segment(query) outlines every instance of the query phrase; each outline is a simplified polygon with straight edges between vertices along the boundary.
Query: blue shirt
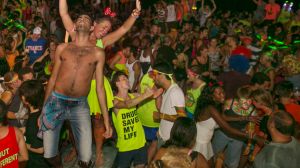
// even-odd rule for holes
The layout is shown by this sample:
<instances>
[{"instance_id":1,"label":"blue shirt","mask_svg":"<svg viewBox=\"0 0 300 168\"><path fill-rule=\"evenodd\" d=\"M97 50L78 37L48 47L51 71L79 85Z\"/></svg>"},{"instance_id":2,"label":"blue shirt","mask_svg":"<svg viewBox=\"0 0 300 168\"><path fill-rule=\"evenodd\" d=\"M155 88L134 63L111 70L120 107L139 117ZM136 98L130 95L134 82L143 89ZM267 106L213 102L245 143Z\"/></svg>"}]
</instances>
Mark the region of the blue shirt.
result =
<instances>
[{"instance_id":1,"label":"blue shirt","mask_svg":"<svg viewBox=\"0 0 300 168\"><path fill-rule=\"evenodd\" d=\"M36 41L31 40L33 39L28 39L25 44L26 49L29 49L29 64L31 65L36 60L44 53L46 46L46 40L42 38L40 38Z\"/></svg>"}]
</instances>

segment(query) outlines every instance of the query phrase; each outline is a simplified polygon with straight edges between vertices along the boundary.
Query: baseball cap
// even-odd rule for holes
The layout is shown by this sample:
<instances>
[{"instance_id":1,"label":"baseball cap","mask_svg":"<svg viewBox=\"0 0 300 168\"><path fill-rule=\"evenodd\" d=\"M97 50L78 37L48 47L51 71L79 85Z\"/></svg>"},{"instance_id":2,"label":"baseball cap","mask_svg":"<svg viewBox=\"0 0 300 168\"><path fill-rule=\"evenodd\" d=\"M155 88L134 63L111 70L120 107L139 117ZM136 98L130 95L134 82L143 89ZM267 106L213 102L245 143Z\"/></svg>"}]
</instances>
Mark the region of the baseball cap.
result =
<instances>
[{"instance_id":1,"label":"baseball cap","mask_svg":"<svg viewBox=\"0 0 300 168\"><path fill-rule=\"evenodd\" d=\"M33 34L41 34L42 29L39 27L35 27L33 30Z\"/></svg>"}]
</instances>

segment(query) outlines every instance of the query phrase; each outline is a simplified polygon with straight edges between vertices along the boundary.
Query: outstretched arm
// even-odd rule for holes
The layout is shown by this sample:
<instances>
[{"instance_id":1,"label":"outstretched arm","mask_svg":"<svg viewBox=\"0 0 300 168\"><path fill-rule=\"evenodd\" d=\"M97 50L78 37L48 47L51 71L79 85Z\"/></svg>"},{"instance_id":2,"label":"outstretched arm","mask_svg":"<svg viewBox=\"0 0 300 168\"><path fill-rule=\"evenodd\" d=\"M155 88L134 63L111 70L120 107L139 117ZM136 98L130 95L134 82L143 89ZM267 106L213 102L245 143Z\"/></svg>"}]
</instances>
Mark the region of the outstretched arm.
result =
<instances>
[{"instance_id":1,"label":"outstretched arm","mask_svg":"<svg viewBox=\"0 0 300 168\"><path fill-rule=\"evenodd\" d=\"M247 140L248 136L247 134L236 129L231 127L225 120L222 116L215 108L211 107L210 106L210 110L209 110L212 117L220 127L222 129L226 132L230 134L241 138L246 138Z\"/></svg>"},{"instance_id":2,"label":"outstretched arm","mask_svg":"<svg viewBox=\"0 0 300 168\"><path fill-rule=\"evenodd\" d=\"M204 9L204 1L206 0L202 0L201 5L201 10L203 13Z\"/></svg>"},{"instance_id":3,"label":"outstretched arm","mask_svg":"<svg viewBox=\"0 0 300 168\"><path fill-rule=\"evenodd\" d=\"M108 46L114 43L121 38L124 34L128 32L135 22L140 13L141 9L141 7L140 0L136 0L136 8L133 12L121 27L120 27L115 31L107 35L102 39L104 47Z\"/></svg>"},{"instance_id":4,"label":"outstretched arm","mask_svg":"<svg viewBox=\"0 0 300 168\"><path fill-rule=\"evenodd\" d=\"M97 60L96 71L95 76L96 74L96 89L99 102L102 114L103 114L104 121L106 132L104 133L104 137L108 138L112 136L112 129L109 122L109 116L107 108L106 99L106 93L104 89L104 76L103 72L105 60L105 55L103 50L97 48L96 56Z\"/></svg>"},{"instance_id":5,"label":"outstretched arm","mask_svg":"<svg viewBox=\"0 0 300 168\"><path fill-rule=\"evenodd\" d=\"M68 9L67 0L59 0L59 12L63 22L64 26L68 33L69 32L71 36L71 38L74 30L74 24L68 12Z\"/></svg>"},{"instance_id":6,"label":"outstretched arm","mask_svg":"<svg viewBox=\"0 0 300 168\"><path fill-rule=\"evenodd\" d=\"M149 89L146 89L144 93L140 95L135 97L136 98L125 100L126 101L121 101L117 99L114 100L114 108L117 109L128 108L126 109L131 108L137 106L137 105L146 99L150 98L154 94L153 90L148 88ZM117 113L117 111L114 112Z\"/></svg>"},{"instance_id":7,"label":"outstretched arm","mask_svg":"<svg viewBox=\"0 0 300 168\"><path fill-rule=\"evenodd\" d=\"M211 17L213 13L214 13L216 9L216 5L214 0L211 0L211 1L213 5L213 9L212 10L207 17Z\"/></svg>"}]
</instances>

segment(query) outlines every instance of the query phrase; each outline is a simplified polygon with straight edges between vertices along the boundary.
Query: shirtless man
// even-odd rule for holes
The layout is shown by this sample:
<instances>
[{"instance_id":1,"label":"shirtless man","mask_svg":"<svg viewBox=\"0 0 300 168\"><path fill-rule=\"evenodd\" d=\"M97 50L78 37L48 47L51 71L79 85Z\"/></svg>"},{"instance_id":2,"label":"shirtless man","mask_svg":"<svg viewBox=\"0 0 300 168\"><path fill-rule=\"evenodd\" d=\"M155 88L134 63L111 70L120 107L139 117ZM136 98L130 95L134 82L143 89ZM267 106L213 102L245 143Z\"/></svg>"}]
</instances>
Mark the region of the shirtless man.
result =
<instances>
[{"instance_id":1,"label":"shirtless man","mask_svg":"<svg viewBox=\"0 0 300 168\"><path fill-rule=\"evenodd\" d=\"M124 24L115 31L108 34L108 33L111 28L111 23L110 18L106 17L100 18L96 18L93 24L93 31L90 35L90 41L100 48L104 48L114 43L127 33L133 25L140 14L141 8L140 0L136 0L136 8L129 17L124 23ZM102 134L104 130L103 125L103 121L102 112L98 110L99 108L99 104L95 103L97 98L94 97L94 93L96 89L93 85L94 81L92 81L91 89L88 98L92 116L93 120L92 120L94 136L95 140L96 148L96 166L99 166L103 164L102 149L104 138ZM66 0L59 0L59 12L63 22L65 28L70 35L72 40L76 42L76 33L74 30L74 24L68 12L68 6ZM76 151L73 147L64 159L65 162L70 162L76 155ZM107 104L108 108L112 108L112 104L113 98L112 96L107 96ZM109 84L107 85L108 81L104 85L106 92L107 93L111 92ZM95 75L92 79L95 80Z\"/></svg>"},{"instance_id":2,"label":"shirtless man","mask_svg":"<svg viewBox=\"0 0 300 168\"><path fill-rule=\"evenodd\" d=\"M91 122L87 100L87 96L89 92L92 78L93 78L94 71L96 75L98 100L102 110L106 131L104 134L105 137L110 137L112 133L112 130L109 123L109 118L106 106L105 93L103 85L103 70L105 59L104 51L95 46L95 44L90 42L89 37L90 32L92 29L92 22L89 16L85 15L82 15L75 21L76 41L59 45L56 50L53 71L47 87L45 102L42 118L41 130L43 131L44 147L44 157L55 167L62 167L62 165L58 152L59 133L64 120L69 120L75 139L76 148L78 149L78 163L80 167L89 167L91 163L90 161L92 156L92 141Z\"/></svg>"}]
</instances>

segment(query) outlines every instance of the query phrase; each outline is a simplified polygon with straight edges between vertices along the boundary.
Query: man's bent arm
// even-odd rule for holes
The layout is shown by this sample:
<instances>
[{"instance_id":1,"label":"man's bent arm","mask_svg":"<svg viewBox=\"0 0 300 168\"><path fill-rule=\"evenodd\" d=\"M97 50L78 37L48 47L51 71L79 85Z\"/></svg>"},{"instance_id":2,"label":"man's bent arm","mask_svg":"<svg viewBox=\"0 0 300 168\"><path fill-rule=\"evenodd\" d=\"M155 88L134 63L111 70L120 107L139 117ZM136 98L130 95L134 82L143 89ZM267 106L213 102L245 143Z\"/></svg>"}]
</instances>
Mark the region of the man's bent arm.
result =
<instances>
[{"instance_id":1,"label":"man's bent arm","mask_svg":"<svg viewBox=\"0 0 300 168\"><path fill-rule=\"evenodd\" d=\"M44 101L45 103L51 93L53 91L58 74L60 67L61 63L60 56L63 50L67 45L68 44L60 44L57 48L55 53L54 64L54 65L51 76L48 83L45 95L45 99Z\"/></svg>"},{"instance_id":2,"label":"man's bent arm","mask_svg":"<svg viewBox=\"0 0 300 168\"><path fill-rule=\"evenodd\" d=\"M102 38L103 43L104 47L108 46L114 43L121 38L124 34L128 32L135 22L137 18L134 16L130 15L129 17L122 26L115 31L109 34ZM136 9L139 13L141 9L141 7L140 0L136 0Z\"/></svg>"},{"instance_id":3,"label":"man's bent arm","mask_svg":"<svg viewBox=\"0 0 300 168\"><path fill-rule=\"evenodd\" d=\"M185 112L184 107L175 107L177 114L175 115L170 115L162 113L160 113L160 118L168 121L173 122L179 117L186 117L186 113Z\"/></svg>"},{"instance_id":4,"label":"man's bent arm","mask_svg":"<svg viewBox=\"0 0 300 168\"><path fill-rule=\"evenodd\" d=\"M67 0L59 0L59 12L63 22L65 28L70 34L70 36L74 28L74 24L68 12L68 9Z\"/></svg>"},{"instance_id":5,"label":"man's bent arm","mask_svg":"<svg viewBox=\"0 0 300 168\"><path fill-rule=\"evenodd\" d=\"M102 114L103 114L104 122L106 130L105 137L107 138L111 136L112 134L112 132L109 121L109 116L107 108L106 99L106 95L104 87L104 76L103 72L105 60L105 56L104 51L98 48L97 47L96 54L97 62L95 75L96 77L96 88L98 99L100 106Z\"/></svg>"}]
</instances>

